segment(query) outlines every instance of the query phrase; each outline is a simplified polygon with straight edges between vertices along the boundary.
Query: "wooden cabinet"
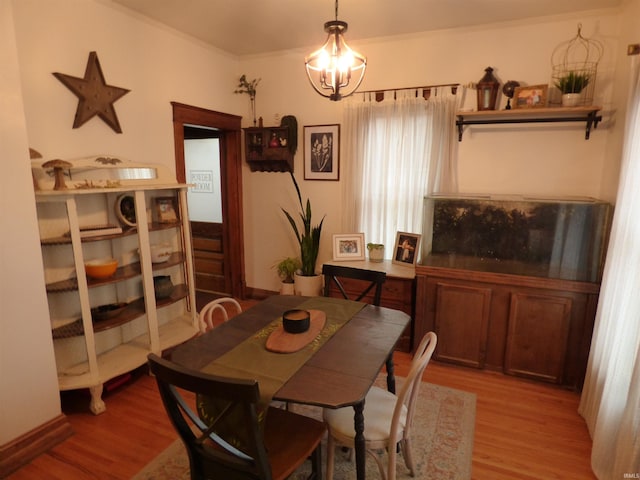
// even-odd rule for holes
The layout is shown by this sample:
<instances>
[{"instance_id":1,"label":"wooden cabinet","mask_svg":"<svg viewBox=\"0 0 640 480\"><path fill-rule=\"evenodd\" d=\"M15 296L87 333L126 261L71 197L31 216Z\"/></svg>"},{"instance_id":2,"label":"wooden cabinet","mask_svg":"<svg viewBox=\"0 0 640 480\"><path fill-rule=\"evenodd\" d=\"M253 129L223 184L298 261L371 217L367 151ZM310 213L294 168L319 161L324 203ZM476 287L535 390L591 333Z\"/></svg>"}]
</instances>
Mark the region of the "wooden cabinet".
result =
<instances>
[{"instance_id":1,"label":"wooden cabinet","mask_svg":"<svg viewBox=\"0 0 640 480\"><path fill-rule=\"evenodd\" d=\"M381 262L372 262L366 260L362 261L347 261L325 262L331 264L371 270L384 271L388 274L382 288L381 299L381 306L402 311L411 316L412 321L399 340L397 348L402 351L411 351L413 347L414 294L415 290L415 269L411 266L397 265L388 260ZM341 282L348 294L352 295L361 293L368 283L357 280L344 278ZM342 298L341 294L333 283L329 296ZM368 303L373 303L373 292L369 292L368 296L362 300Z\"/></svg>"},{"instance_id":2,"label":"wooden cabinet","mask_svg":"<svg viewBox=\"0 0 640 480\"><path fill-rule=\"evenodd\" d=\"M598 284L438 267L416 266L416 296L415 339L434 329L438 337L438 344L434 356L437 360L476 368L498 370L505 373L580 389L584 379L599 291Z\"/></svg>"},{"instance_id":3,"label":"wooden cabinet","mask_svg":"<svg viewBox=\"0 0 640 480\"><path fill-rule=\"evenodd\" d=\"M59 386L60 390L89 388L91 393L90 408L95 415L107 409L101 397L104 382L144 365L150 351L157 354L194 336L199 330L193 285L193 258L186 204L186 186L173 184L164 186L101 188L35 192L46 286ZM90 225L119 224L114 207L122 195L131 196L135 206L135 226L125 225L121 233L88 237L81 236L81 229ZM86 261L110 257L118 259L118 269L114 275L105 279L93 279L86 276L84 266ZM156 199L160 197L174 205L177 221L169 223L154 222L147 216L155 211ZM154 276L170 276L174 289L168 298L156 299L154 288ZM117 303L126 304L113 318L102 319L93 318L97 307ZM172 253L159 263L152 263L151 246L155 244L168 244Z\"/></svg>"},{"instance_id":4,"label":"wooden cabinet","mask_svg":"<svg viewBox=\"0 0 640 480\"><path fill-rule=\"evenodd\" d=\"M245 158L250 167L251 171L293 171L293 155L290 149L291 144L289 139L290 131L288 127L275 127L261 128L254 127L250 128L245 128Z\"/></svg>"}]
</instances>

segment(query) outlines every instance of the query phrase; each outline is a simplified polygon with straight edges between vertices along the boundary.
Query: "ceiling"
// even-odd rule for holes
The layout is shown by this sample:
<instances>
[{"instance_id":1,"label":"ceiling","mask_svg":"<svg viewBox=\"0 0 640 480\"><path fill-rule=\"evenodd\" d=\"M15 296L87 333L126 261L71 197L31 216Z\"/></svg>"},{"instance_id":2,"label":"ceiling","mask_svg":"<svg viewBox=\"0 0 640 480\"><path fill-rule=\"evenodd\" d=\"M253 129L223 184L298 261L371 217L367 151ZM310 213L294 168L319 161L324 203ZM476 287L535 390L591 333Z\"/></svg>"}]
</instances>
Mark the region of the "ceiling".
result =
<instances>
[{"instance_id":1,"label":"ceiling","mask_svg":"<svg viewBox=\"0 0 640 480\"><path fill-rule=\"evenodd\" d=\"M331 0L110 0L229 53L240 56L302 48L315 48L324 41L323 23L335 19L335 2ZM339 6L338 18L349 23L346 39L355 49L354 40L408 34L432 30L471 26L607 8L618 7L624 0L394 0L343 0Z\"/></svg>"}]
</instances>

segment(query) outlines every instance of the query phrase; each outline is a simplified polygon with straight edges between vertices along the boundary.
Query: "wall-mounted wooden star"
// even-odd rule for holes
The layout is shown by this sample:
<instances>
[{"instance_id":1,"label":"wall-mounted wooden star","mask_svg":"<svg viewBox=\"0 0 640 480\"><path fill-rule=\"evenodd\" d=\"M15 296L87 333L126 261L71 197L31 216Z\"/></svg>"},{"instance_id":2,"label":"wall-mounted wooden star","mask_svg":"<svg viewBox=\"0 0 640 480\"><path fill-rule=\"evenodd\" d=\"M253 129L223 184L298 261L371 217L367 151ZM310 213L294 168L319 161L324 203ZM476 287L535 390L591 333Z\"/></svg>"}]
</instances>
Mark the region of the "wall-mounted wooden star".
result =
<instances>
[{"instance_id":1,"label":"wall-mounted wooden star","mask_svg":"<svg viewBox=\"0 0 640 480\"><path fill-rule=\"evenodd\" d=\"M123 133L114 108L113 103L129 92L130 90L106 84L102 70L96 52L90 52L85 72L84 79L56 72L52 74L78 97L79 101L74 120L73 128L78 128L96 115L111 127L116 133Z\"/></svg>"}]
</instances>

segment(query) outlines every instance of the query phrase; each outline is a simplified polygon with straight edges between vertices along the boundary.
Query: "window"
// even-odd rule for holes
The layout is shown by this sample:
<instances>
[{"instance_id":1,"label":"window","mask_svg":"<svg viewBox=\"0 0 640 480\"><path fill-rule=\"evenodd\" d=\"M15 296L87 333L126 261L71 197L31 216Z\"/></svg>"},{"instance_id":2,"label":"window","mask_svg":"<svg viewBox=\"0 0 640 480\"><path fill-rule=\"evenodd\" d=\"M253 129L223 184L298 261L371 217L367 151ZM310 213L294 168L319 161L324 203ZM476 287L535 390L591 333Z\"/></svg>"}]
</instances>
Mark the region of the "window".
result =
<instances>
[{"instance_id":1,"label":"window","mask_svg":"<svg viewBox=\"0 0 640 480\"><path fill-rule=\"evenodd\" d=\"M426 100L414 90L393 92L380 102L358 95L345 102L345 159L343 163L345 171L345 204L356 207L345 212L344 231L365 232L365 241L386 244L386 257L390 259L397 231L422 233L423 196L435 192L453 192L457 190L456 170L454 162L456 97L445 88L435 92Z\"/></svg>"}]
</instances>

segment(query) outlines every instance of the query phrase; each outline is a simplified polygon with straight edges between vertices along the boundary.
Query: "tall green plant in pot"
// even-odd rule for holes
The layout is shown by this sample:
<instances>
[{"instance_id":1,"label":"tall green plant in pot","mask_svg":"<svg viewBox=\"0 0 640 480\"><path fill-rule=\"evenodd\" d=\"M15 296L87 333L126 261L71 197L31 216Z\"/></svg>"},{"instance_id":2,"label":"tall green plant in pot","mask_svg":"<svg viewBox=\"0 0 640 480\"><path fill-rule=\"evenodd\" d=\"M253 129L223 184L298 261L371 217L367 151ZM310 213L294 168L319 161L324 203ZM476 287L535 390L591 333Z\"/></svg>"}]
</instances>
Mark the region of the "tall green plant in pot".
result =
<instances>
[{"instance_id":1,"label":"tall green plant in pot","mask_svg":"<svg viewBox=\"0 0 640 480\"><path fill-rule=\"evenodd\" d=\"M289 172L297 193L300 210L299 214L302 224L299 229L294 217L288 211L283 208L282 209L293 230L300 247L301 271L301 275L305 277L312 277L316 276L315 270L320 244L320 240L324 216L317 225L313 225L312 220L312 212L310 200L308 198L305 205L303 204L301 192L297 182L292 172ZM319 292L313 294L319 294Z\"/></svg>"}]
</instances>

